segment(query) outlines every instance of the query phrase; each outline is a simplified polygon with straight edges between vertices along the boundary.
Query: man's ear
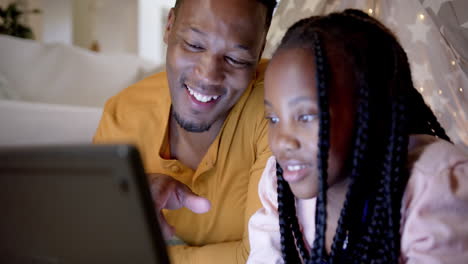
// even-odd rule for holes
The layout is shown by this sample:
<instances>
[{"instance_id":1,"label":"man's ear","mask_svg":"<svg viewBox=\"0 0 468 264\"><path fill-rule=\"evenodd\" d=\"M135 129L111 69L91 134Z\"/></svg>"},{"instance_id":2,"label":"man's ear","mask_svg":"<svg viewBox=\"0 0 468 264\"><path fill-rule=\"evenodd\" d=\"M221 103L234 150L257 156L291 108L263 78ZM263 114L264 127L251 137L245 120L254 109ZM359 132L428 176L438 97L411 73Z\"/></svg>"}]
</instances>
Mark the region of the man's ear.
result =
<instances>
[{"instance_id":1,"label":"man's ear","mask_svg":"<svg viewBox=\"0 0 468 264\"><path fill-rule=\"evenodd\" d=\"M174 8L171 8L168 14L167 22L165 27L164 38L164 43L167 44L168 42L169 35L173 27L175 20L175 12Z\"/></svg>"}]
</instances>

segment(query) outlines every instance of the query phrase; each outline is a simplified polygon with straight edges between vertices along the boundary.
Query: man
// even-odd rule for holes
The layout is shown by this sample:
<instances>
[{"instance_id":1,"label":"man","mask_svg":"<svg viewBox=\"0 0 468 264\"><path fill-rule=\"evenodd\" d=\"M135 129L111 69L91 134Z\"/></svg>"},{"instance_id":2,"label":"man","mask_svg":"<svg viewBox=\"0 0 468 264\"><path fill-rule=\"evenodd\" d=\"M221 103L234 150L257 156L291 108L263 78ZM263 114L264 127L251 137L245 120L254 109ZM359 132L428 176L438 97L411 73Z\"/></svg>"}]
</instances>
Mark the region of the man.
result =
<instances>
[{"instance_id":1,"label":"man","mask_svg":"<svg viewBox=\"0 0 468 264\"><path fill-rule=\"evenodd\" d=\"M267 159L271 155L267 141L267 124L263 116L263 72L266 63L259 63L276 0L179 0L169 14L164 39L167 44L166 72L154 75L126 89L108 101L94 139L95 142L132 142L138 146L150 181L157 211L164 208L160 218L166 237L174 234L185 243L170 247L171 260L175 263L245 263L249 251L247 225L249 218L260 206L257 190L258 181Z\"/></svg>"}]
</instances>

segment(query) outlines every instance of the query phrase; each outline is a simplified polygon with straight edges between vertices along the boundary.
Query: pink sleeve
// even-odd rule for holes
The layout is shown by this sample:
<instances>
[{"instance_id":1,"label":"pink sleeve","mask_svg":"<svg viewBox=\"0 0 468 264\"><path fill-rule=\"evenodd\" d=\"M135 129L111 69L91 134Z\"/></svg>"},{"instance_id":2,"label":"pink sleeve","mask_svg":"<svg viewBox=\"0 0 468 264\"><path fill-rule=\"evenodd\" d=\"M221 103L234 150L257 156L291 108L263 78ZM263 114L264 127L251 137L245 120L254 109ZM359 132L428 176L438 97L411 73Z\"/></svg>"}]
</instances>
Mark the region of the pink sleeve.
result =
<instances>
[{"instance_id":1,"label":"pink sleeve","mask_svg":"<svg viewBox=\"0 0 468 264\"><path fill-rule=\"evenodd\" d=\"M247 263L253 264L262 263L282 263L280 244L280 238L277 205L276 163L274 157L271 157L268 161L259 183L259 194L263 207L256 212L251 218L249 224L250 254Z\"/></svg>"},{"instance_id":2,"label":"pink sleeve","mask_svg":"<svg viewBox=\"0 0 468 264\"><path fill-rule=\"evenodd\" d=\"M468 263L468 158L464 156L452 165L442 168L430 165L442 157L438 156L414 168L403 199L402 212L401 263L415 264L419 263L429 264L444 263ZM437 154L444 155L444 153Z\"/></svg>"}]
</instances>

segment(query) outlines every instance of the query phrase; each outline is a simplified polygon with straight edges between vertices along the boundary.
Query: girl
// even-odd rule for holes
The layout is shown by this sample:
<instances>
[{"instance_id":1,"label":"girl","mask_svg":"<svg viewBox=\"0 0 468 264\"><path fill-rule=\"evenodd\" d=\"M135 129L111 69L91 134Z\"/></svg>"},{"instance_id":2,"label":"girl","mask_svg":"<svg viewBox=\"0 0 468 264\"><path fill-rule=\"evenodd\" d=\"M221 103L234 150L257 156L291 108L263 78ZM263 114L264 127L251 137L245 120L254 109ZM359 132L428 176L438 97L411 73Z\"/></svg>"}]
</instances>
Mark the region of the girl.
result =
<instances>
[{"instance_id":1,"label":"girl","mask_svg":"<svg viewBox=\"0 0 468 264\"><path fill-rule=\"evenodd\" d=\"M268 162L259 185L259 192L263 207L251 219L249 225L251 254L247 263L468 263L468 227L465 223L468 218L468 156L452 144L432 112L412 84L410 69L405 53L394 36L378 21L358 10L348 10L320 17L313 17L299 21L288 30L268 67L265 78L265 104L266 118L270 121L269 140L274 156Z\"/></svg>"}]
</instances>

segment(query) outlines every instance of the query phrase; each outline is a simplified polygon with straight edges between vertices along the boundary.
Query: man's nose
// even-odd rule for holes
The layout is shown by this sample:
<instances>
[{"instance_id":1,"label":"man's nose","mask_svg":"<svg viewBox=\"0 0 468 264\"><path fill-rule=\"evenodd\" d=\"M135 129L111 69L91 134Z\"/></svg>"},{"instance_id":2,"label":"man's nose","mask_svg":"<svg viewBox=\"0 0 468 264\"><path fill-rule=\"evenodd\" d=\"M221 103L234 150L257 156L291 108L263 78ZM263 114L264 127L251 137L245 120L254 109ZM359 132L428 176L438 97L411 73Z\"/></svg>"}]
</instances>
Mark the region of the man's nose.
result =
<instances>
[{"instance_id":1,"label":"man's nose","mask_svg":"<svg viewBox=\"0 0 468 264\"><path fill-rule=\"evenodd\" d=\"M225 77L224 60L216 56L209 54L204 54L195 67L195 71L201 81L207 85L221 85L223 82Z\"/></svg>"}]
</instances>

